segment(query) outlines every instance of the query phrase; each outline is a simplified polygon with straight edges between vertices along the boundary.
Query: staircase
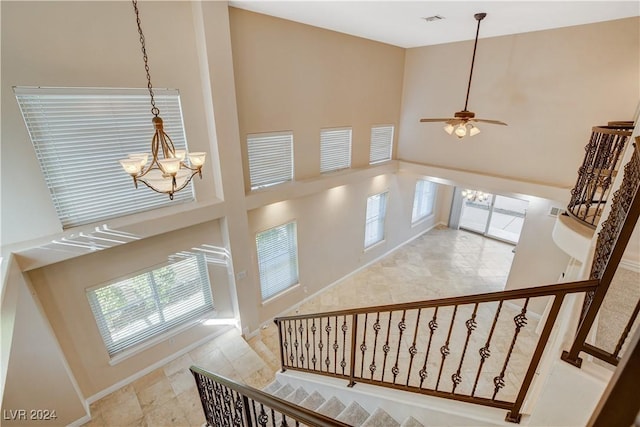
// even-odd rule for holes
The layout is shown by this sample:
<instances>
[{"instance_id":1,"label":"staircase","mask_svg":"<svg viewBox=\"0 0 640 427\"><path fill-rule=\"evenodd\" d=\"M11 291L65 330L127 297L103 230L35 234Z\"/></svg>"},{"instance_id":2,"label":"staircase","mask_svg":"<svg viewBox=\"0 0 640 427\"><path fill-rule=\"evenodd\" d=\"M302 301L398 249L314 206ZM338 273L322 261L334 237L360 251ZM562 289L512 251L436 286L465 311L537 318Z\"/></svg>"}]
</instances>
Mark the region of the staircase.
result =
<instances>
[{"instance_id":1,"label":"staircase","mask_svg":"<svg viewBox=\"0 0 640 427\"><path fill-rule=\"evenodd\" d=\"M378 408L374 411L370 413L365 409L356 401L344 402L335 396L325 397L317 391L312 391L311 393L302 387L294 388L289 384L282 384L276 380L263 390L268 393L292 403L355 427L393 427L404 426L417 427L424 426L412 417L407 417L400 423L388 414L385 410Z\"/></svg>"}]
</instances>

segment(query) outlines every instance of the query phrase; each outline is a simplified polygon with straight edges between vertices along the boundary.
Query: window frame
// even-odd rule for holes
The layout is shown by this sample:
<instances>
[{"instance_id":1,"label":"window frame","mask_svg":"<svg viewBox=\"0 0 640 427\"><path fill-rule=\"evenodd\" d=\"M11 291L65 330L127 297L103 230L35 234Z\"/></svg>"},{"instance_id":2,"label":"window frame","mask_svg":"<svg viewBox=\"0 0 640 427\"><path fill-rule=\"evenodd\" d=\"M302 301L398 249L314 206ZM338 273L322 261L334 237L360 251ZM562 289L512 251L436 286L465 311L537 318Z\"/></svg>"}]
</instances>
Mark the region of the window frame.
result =
<instances>
[{"instance_id":1,"label":"window frame","mask_svg":"<svg viewBox=\"0 0 640 427\"><path fill-rule=\"evenodd\" d=\"M414 189L414 193L411 222L412 225L416 224L428 218L434 214L437 194L437 185L435 182L425 179L417 179ZM432 190L430 191L423 191L419 194L419 186L422 182L428 184L427 188ZM431 209L427 212L418 211L416 206L418 203L418 208L423 205L430 206ZM424 197L430 194L430 201L426 200L426 204Z\"/></svg>"},{"instance_id":2,"label":"window frame","mask_svg":"<svg viewBox=\"0 0 640 427\"><path fill-rule=\"evenodd\" d=\"M369 196L368 195L366 204L365 213L364 249L365 251L385 241L386 233L386 226L387 208L389 196L389 189ZM383 200L382 210L378 209L377 215L371 215L371 220L369 213L369 201L375 197L381 197ZM377 232L374 240L368 238L370 226L375 223L377 224Z\"/></svg>"},{"instance_id":3,"label":"window frame","mask_svg":"<svg viewBox=\"0 0 640 427\"><path fill-rule=\"evenodd\" d=\"M130 153L149 152L154 129L151 120L153 115L149 112L148 89L107 88L37 87L13 87L15 97L53 204L63 229L68 229L152 210L195 201L194 185L191 181L186 188L175 194L173 202L164 194L159 194L143 185L134 186L131 177L124 172L118 160L127 158ZM166 132L170 135L177 149L188 149L179 91L175 89L154 88L156 102L161 111Z\"/></svg>"},{"instance_id":4,"label":"window frame","mask_svg":"<svg viewBox=\"0 0 640 427\"><path fill-rule=\"evenodd\" d=\"M293 181L295 168L294 163L294 137L292 131L279 131L273 132L247 134L246 138L247 156L247 161L249 173L249 180L250 190L253 191ZM288 147L280 147L275 153L272 147L259 148L251 144L267 143L270 138L275 143L288 144ZM252 150L262 151L258 158L252 156ZM283 158L277 159L275 154L285 154ZM288 141L278 141L278 138L283 138L288 137ZM286 173L274 173L274 171L286 171ZM266 162L262 166L260 162ZM277 164L278 168L273 167Z\"/></svg>"},{"instance_id":5,"label":"window frame","mask_svg":"<svg viewBox=\"0 0 640 427\"><path fill-rule=\"evenodd\" d=\"M352 144L353 134L352 127L338 127L334 128L322 128L320 131L320 170L321 174L325 174L339 171L351 168L352 160ZM345 132L348 136L348 140L340 139L340 133ZM346 147L342 146L344 143Z\"/></svg>"},{"instance_id":6,"label":"window frame","mask_svg":"<svg viewBox=\"0 0 640 427\"><path fill-rule=\"evenodd\" d=\"M393 142L395 134L395 126L390 124L388 125L375 125L371 127L370 147L370 151L369 164L373 165L381 163L392 160L393 146ZM374 134L377 129L390 129L390 133L391 133L389 141L380 141L383 143L388 143L388 147L384 147L381 143L376 143L378 139ZM384 152L388 152L384 158L380 158L374 157L374 153Z\"/></svg>"},{"instance_id":7,"label":"window frame","mask_svg":"<svg viewBox=\"0 0 640 427\"><path fill-rule=\"evenodd\" d=\"M210 276L206 260L203 254L194 254L186 259L158 264L111 281L90 287L85 290L88 304L105 347L112 362L127 357L130 353L147 346L168 335L172 335L197 321L201 318L215 313L215 306ZM103 306L100 302L97 291L114 286L123 286L124 282L133 281L142 276L151 276L149 288L153 296L152 300L162 321L146 328L117 340L109 329L107 315L122 308L111 309L106 315ZM166 309L167 304L162 305L153 273L181 263L185 263L192 259L196 259L196 269L184 270L183 273L197 273L203 300L202 305L180 314L169 320L164 319L164 314L159 309ZM128 305L134 304L138 305L142 302L147 302L148 296L141 299L131 300ZM185 283L177 281L171 289L172 290ZM155 315L151 312L147 317ZM173 270L173 274L177 274L177 271Z\"/></svg>"},{"instance_id":8,"label":"window frame","mask_svg":"<svg viewBox=\"0 0 640 427\"><path fill-rule=\"evenodd\" d=\"M299 272L299 264L297 236L297 221L293 220L282 224L260 231L255 234L256 250L256 258L260 287L260 294L262 303L265 303L277 297L295 287L299 285L300 281ZM270 254L261 251L260 244L260 236L278 229L283 229L288 231L286 236L288 243L287 252L276 254ZM288 281L284 284L280 283L273 285L266 283L266 273L273 274L273 271L268 270L269 266L263 267L274 259L283 256L287 257L289 262L293 262L293 264L288 264L289 273L293 279ZM273 259L261 259L263 256L269 256ZM270 244L273 250L273 243L269 242L269 246ZM268 280L273 280L270 276ZM287 227L291 227L290 231Z\"/></svg>"}]
</instances>

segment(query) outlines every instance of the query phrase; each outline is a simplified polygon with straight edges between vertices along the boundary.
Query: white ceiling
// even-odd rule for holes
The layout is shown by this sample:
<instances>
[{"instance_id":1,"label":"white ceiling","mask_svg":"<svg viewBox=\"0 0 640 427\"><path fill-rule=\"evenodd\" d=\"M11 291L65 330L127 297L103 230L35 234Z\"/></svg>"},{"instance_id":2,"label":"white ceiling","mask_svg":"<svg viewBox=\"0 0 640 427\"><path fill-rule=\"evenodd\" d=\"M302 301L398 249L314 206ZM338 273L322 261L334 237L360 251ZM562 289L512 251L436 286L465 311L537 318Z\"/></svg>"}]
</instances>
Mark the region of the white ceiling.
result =
<instances>
[{"instance_id":1,"label":"white ceiling","mask_svg":"<svg viewBox=\"0 0 640 427\"><path fill-rule=\"evenodd\" d=\"M311 1L232 0L231 6L382 42L406 48L468 40L475 38L476 23L473 14L486 11L487 16L481 23L480 38L527 32L611 20L640 15L640 0L612 1L521 1L517 0L503 1ZM422 18L435 15L445 16L443 20L427 22Z\"/></svg>"}]
</instances>

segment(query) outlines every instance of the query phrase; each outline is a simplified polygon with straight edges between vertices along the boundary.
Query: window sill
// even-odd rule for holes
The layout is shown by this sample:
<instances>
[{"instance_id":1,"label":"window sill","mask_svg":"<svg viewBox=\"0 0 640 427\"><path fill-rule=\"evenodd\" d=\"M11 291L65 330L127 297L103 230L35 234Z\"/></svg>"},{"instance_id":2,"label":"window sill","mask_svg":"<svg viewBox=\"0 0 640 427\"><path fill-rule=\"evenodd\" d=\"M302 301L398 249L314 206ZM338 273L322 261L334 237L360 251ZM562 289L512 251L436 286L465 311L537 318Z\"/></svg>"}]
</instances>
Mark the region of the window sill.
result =
<instances>
[{"instance_id":1,"label":"window sill","mask_svg":"<svg viewBox=\"0 0 640 427\"><path fill-rule=\"evenodd\" d=\"M297 283L273 295L262 301L261 305L264 306L272 302L278 298L286 294L295 290L296 289L300 288L300 283Z\"/></svg>"},{"instance_id":2,"label":"window sill","mask_svg":"<svg viewBox=\"0 0 640 427\"><path fill-rule=\"evenodd\" d=\"M171 338L199 324L205 323L210 320L215 319L216 315L216 311L212 311L175 327L165 332L159 334L141 343L121 351L112 356L109 361L109 366L115 366L124 361L146 350ZM231 321L235 322L235 319L230 319L229 324L236 324L231 322Z\"/></svg>"}]
</instances>

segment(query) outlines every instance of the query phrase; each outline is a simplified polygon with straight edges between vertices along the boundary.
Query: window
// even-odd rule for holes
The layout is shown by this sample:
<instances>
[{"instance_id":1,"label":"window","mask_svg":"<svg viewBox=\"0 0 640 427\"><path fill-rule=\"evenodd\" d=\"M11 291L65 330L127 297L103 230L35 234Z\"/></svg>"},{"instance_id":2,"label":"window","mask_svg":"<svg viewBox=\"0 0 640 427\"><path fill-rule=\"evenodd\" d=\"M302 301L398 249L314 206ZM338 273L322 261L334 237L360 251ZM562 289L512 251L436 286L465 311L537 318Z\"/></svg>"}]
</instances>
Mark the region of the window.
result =
<instances>
[{"instance_id":1,"label":"window","mask_svg":"<svg viewBox=\"0 0 640 427\"><path fill-rule=\"evenodd\" d=\"M413 204L412 219L412 224L432 214L433 212L434 200L436 192L436 184L426 180L418 180L416 184Z\"/></svg>"},{"instance_id":2,"label":"window","mask_svg":"<svg viewBox=\"0 0 640 427\"><path fill-rule=\"evenodd\" d=\"M387 193L385 192L368 197L366 210L365 233L365 238L364 245L365 249L383 240L384 238L384 224L386 212L386 205Z\"/></svg>"},{"instance_id":3,"label":"window","mask_svg":"<svg viewBox=\"0 0 640 427\"><path fill-rule=\"evenodd\" d=\"M206 263L203 255L195 255L184 260L160 267L109 285L92 288L87 291L87 296L100 332L109 354L112 356L121 351L213 310L213 302Z\"/></svg>"},{"instance_id":4,"label":"window","mask_svg":"<svg viewBox=\"0 0 640 427\"><path fill-rule=\"evenodd\" d=\"M265 300L297 284L298 282L298 270L296 224L294 221L283 225L278 226L257 234L256 238L257 254L261 287L262 299Z\"/></svg>"},{"instance_id":5,"label":"window","mask_svg":"<svg viewBox=\"0 0 640 427\"><path fill-rule=\"evenodd\" d=\"M334 129L325 129L321 130L320 145L321 143L321 173L324 173L349 168L351 165L351 148L352 132L351 128L338 128Z\"/></svg>"},{"instance_id":6,"label":"window","mask_svg":"<svg viewBox=\"0 0 640 427\"><path fill-rule=\"evenodd\" d=\"M371 130L370 164L373 164L389 160L391 159L394 130L394 126L388 125L390 126L374 126Z\"/></svg>"},{"instance_id":7,"label":"window","mask_svg":"<svg viewBox=\"0 0 640 427\"><path fill-rule=\"evenodd\" d=\"M293 180L293 134L290 132L279 133L255 134L247 136L248 156L250 175L251 190L274 185Z\"/></svg>"},{"instance_id":8,"label":"window","mask_svg":"<svg viewBox=\"0 0 640 427\"><path fill-rule=\"evenodd\" d=\"M59 218L64 229L170 205L178 201L185 202L194 200L192 186L175 194L173 203L166 195L161 195L141 185L136 190L130 176L123 171L118 161L127 157L129 153L149 152L154 129L151 120L149 97L147 90L127 89L33 88L15 88L15 93L41 168ZM179 94L176 90L155 89L155 99L164 121L165 130L171 137L177 149L187 149L183 125Z\"/></svg>"}]
</instances>

